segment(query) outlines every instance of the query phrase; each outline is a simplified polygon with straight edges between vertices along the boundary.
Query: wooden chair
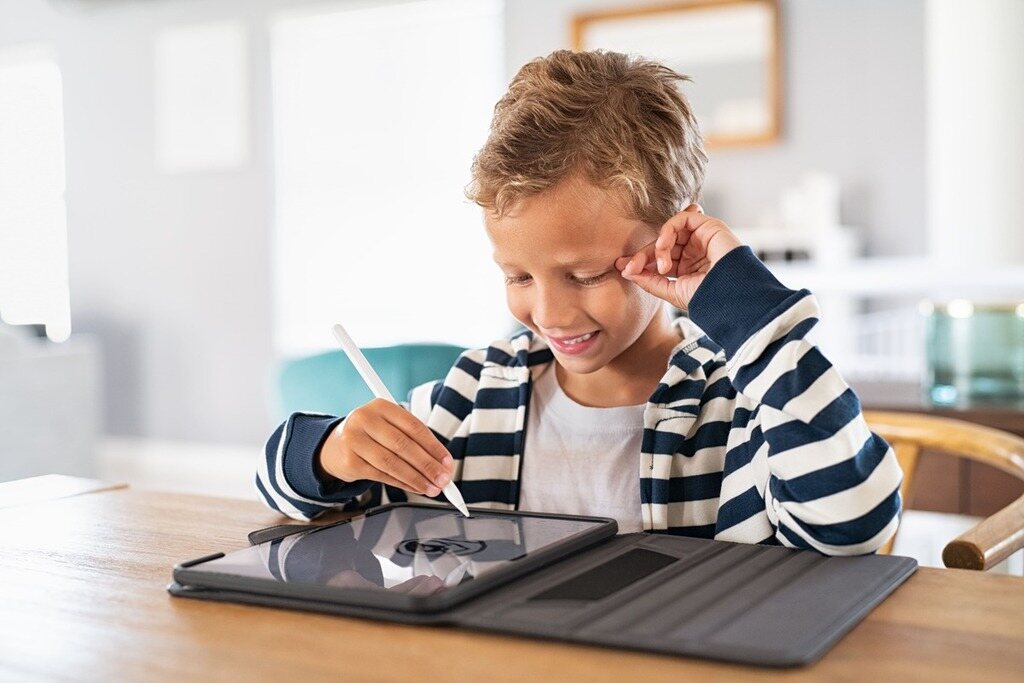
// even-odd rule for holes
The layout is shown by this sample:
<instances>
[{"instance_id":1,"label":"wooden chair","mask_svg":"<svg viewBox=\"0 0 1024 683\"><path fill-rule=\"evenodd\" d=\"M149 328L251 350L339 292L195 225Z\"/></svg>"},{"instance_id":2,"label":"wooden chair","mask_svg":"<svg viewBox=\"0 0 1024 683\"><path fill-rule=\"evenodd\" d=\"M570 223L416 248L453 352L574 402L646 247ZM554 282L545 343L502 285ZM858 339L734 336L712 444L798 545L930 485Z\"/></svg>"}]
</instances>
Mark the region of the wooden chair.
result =
<instances>
[{"instance_id":1,"label":"wooden chair","mask_svg":"<svg viewBox=\"0 0 1024 683\"><path fill-rule=\"evenodd\" d=\"M864 415L871 429L891 444L904 473L900 493L905 505L911 491L919 455L923 449L933 449L983 462L1024 480L1024 439L1006 432L955 419L910 413L865 411ZM947 544L942 555L945 567L978 570L988 570L1024 546L1024 494L1012 503ZM893 543L892 539L879 552L889 554Z\"/></svg>"}]
</instances>

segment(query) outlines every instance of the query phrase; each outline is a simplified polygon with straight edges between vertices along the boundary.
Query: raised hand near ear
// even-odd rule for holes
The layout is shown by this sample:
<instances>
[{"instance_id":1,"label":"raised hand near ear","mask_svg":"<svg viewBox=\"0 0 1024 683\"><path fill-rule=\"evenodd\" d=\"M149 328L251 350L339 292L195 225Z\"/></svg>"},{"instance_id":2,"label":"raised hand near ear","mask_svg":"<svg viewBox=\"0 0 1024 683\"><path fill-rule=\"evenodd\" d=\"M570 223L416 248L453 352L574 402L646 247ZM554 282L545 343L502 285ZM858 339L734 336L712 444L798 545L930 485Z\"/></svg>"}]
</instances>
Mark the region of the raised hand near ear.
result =
<instances>
[{"instance_id":1,"label":"raised hand near ear","mask_svg":"<svg viewBox=\"0 0 1024 683\"><path fill-rule=\"evenodd\" d=\"M673 216L662 226L658 238L632 255L620 257L614 264L624 278L631 281L646 291L670 303L677 308L685 310L701 282L717 261L730 251L742 244L725 223L718 219L705 215L699 205L691 204L687 208Z\"/></svg>"}]
</instances>

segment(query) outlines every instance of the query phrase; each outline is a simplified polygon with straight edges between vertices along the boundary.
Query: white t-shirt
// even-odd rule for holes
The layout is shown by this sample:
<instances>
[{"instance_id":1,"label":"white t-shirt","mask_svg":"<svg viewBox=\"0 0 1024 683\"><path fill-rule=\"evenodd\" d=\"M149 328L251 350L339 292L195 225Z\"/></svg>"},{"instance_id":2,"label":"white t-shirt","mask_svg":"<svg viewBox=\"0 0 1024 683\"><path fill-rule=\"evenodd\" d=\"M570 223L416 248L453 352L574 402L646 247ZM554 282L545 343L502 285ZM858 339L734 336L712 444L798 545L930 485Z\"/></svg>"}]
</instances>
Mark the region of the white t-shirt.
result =
<instances>
[{"instance_id":1,"label":"white t-shirt","mask_svg":"<svg viewBox=\"0 0 1024 683\"><path fill-rule=\"evenodd\" d=\"M639 475L645 404L606 408L589 407L578 404L565 394L559 385L553 361L535 377L531 395L520 481L520 510L610 517L617 520L620 534L643 531Z\"/></svg>"}]
</instances>

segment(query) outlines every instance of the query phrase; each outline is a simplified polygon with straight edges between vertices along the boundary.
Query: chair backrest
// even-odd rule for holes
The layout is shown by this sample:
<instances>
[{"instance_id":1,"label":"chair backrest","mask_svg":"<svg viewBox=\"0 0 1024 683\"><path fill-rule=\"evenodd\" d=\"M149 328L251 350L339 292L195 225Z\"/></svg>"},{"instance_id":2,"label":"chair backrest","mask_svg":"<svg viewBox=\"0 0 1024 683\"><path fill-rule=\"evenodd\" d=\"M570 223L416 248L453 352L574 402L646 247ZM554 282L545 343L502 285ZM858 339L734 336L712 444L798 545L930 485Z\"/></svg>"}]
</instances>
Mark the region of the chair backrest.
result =
<instances>
[{"instance_id":1,"label":"chair backrest","mask_svg":"<svg viewBox=\"0 0 1024 683\"><path fill-rule=\"evenodd\" d=\"M891 444L905 476L900 491L903 501L908 500L921 451L925 449L934 450L987 463L1024 481L1024 439L1006 432L955 419L921 414L877 411L864 411L869 428ZM1024 495L946 545L943 552L943 562L948 567L982 570L990 568L1024 546ZM891 552L892 539L879 552Z\"/></svg>"},{"instance_id":2,"label":"chair backrest","mask_svg":"<svg viewBox=\"0 0 1024 683\"><path fill-rule=\"evenodd\" d=\"M340 349L284 362L278 377L280 419L296 411L319 412L336 415L343 415L374 398L372 393L345 354ZM425 382L443 378L465 348L446 344L407 344L395 346L363 349L364 354L398 402L405 400L410 389Z\"/></svg>"}]
</instances>

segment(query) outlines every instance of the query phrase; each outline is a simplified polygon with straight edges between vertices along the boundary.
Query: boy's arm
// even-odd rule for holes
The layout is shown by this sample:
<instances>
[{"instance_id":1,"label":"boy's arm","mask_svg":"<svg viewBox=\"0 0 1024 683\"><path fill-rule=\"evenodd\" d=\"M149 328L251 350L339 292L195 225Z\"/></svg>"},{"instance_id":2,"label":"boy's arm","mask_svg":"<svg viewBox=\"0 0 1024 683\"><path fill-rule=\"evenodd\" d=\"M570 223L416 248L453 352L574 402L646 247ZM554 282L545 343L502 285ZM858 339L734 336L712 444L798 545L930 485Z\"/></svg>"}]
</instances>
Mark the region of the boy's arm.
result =
<instances>
[{"instance_id":1,"label":"boy's arm","mask_svg":"<svg viewBox=\"0 0 1024 683\"><path fill-rule=\"evenodd\" d=\"M751 458L760 450L767 449L768 483L762 494L769 519L776 528L776 538L786 546L815 549L826 554L861 554L876 551L896 530L901 503L898 490L903 474L886 441L871 433L863 417L858 398L822 353L805 338L819 314L816 302L807 290L795 291L784 288L746 246L731 250L715 264L690 300L689 316L726 351L728 375L736 390L757 404L748 427L750 441L746 446Z\"/></svg>"},{"instance_id":2,"label":"boy's arm","mask_svg":"<svg viewBox=\"0 0 1024 683\"><path fill-rule=\"evenodd\" d=\"M265 504L281 513L298 520L308 521L331 509L354 510L365 508L381 495L381 483L368 480L345 482L330 476L319 465L320 451L329 433L345 418L319 414L294 413L274 431L267 442L257 472L255 483L259 495ZM407 401L400 404L421 420L426 421L435 401L442 382L436 381L417 386L411 390Z\"/></svg>"}]
</instances>

